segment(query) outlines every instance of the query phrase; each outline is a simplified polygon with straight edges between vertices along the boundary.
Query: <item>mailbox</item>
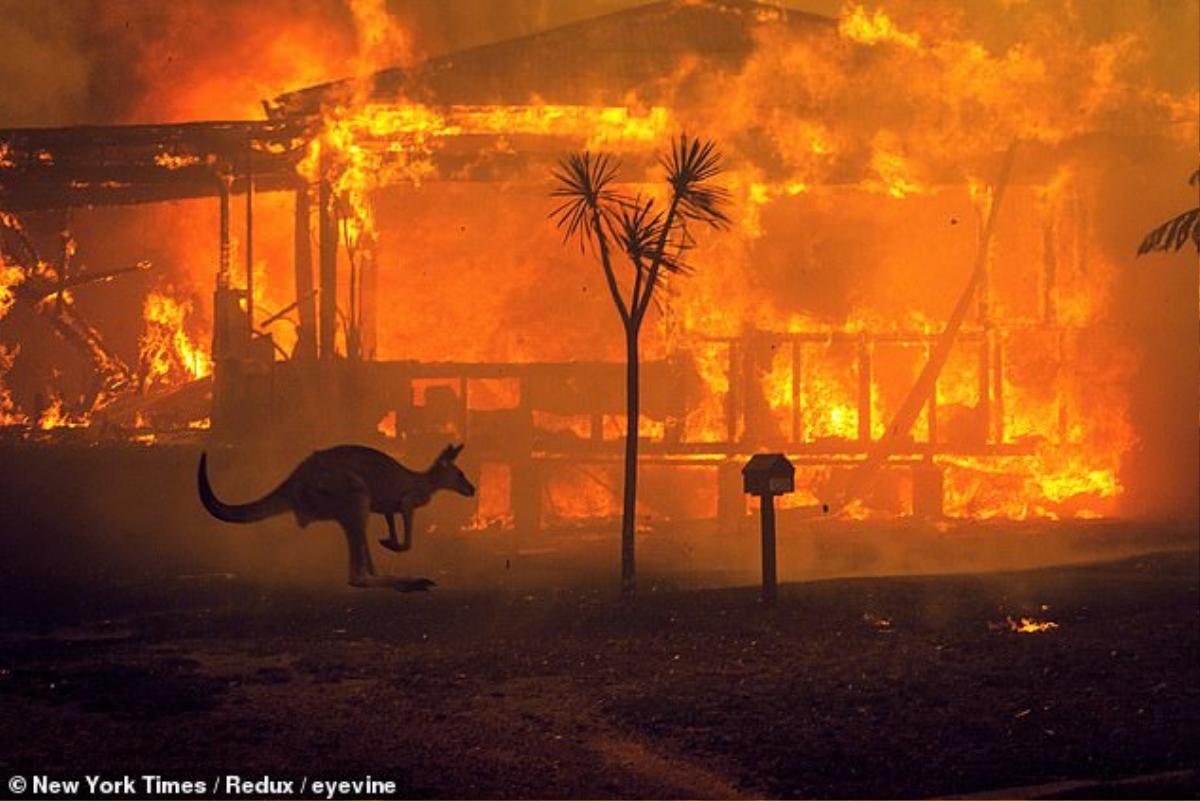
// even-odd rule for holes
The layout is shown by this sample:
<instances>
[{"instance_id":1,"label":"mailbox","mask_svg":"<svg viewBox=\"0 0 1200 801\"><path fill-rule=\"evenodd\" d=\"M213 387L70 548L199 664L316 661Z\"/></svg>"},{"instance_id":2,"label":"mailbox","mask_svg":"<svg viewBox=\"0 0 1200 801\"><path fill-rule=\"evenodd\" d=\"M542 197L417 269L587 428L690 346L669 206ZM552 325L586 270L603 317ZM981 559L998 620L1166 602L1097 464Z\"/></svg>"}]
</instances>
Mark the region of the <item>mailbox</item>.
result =
<instances>
[{"instance_id":1,"label":"mailbox","mask_svg":"<svg viewBox=\"0 0 1200 801\"><path fill-rule=\"evenodd\" d=\"M754 455L742 469L745 493L760 497L762 548L762 600L769 604L774 603L777 594L774 496L794 492L794 466L781 452Z\"/></svg>"},{"instance_id":2,"label":"mailbox","mask_svg":"<svg viewBox=\"0 0 1200 801\"><path fill-rule=\"evenodd\" d=\"M774 496L793 492L795 468L783 454L776 453L754 455L742 469L745 493L758 496Z\"/></svg>"}]
</instances>

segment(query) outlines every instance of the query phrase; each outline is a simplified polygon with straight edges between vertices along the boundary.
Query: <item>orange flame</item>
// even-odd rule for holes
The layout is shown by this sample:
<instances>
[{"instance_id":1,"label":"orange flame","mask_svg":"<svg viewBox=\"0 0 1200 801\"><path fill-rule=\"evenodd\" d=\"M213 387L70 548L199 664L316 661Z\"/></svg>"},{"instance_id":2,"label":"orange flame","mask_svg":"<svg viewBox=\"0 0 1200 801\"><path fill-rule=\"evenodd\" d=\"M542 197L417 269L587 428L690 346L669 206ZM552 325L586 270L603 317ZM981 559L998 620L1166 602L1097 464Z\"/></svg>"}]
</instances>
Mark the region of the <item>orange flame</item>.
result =
<instances>
[{"instance_id":1,"label":"orange flame","mask_svg":"<svg viewBox=\"0 0 1200 801\"><path fill-rule=\"evenodd\" d=\"M139 354L143 372L143 386L172 386L207 376L212 370L211 361L205 349L197 345L187 333L185 326L192 309L191 302L179 299L162 291L151 291L146 297L143 307L143 320L145 327L139 341Z\"/></svg>"}]
</instances>

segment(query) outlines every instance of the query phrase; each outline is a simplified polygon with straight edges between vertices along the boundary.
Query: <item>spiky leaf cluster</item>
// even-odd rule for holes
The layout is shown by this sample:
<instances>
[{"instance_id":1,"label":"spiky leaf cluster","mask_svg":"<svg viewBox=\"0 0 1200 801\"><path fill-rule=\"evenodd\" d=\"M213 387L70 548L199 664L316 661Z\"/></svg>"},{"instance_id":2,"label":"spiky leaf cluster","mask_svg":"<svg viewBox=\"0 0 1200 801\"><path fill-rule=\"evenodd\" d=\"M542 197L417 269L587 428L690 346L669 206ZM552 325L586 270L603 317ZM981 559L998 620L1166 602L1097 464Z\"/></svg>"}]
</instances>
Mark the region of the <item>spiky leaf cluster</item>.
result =
<instances>
[{"instance_id":1,"label":"spiky leaf cluster","mask_svg":"<svg viewBox=\"0 0 1200 801\"><path fill-rule=\"evenodd\" d=\"M619 165L610 155L587 152L575 153L564 158L552 173L556 184L551 196L561 200L550 215L566 240L577 239L582 250L593 249L603 265L610 290L623 320L637 329L663 276L691 271L684 257L694 243L687 227L693 222L716 228L728 225L728 191L712 182L722 171L722 159L713 142L681 135L660 160L670 192L667 204L659 204L651 197L623 195L614 188ZM621 293L612 262L612 253L622 253L635 273L628 298Z\"/></svg>"}]
</instances>

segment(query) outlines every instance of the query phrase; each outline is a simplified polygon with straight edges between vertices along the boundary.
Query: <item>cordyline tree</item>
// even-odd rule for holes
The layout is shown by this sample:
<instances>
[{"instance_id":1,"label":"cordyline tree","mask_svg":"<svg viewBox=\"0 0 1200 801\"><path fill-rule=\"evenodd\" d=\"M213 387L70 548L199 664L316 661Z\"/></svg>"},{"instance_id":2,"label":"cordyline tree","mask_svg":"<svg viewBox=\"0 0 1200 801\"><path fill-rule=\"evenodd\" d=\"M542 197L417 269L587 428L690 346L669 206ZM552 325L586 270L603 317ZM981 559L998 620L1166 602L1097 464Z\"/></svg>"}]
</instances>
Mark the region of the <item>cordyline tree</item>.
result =
<instances>
[{"instance_id":1,"label":"cordyline tree","mask_svg":"<svg viewBox=\"0 0 1200 801\"><path fill-rule=\"evenodd\" d=\"M1200 205L1172 218L1148 233L1143 240L1138 250L1138 256L1155 251L1171 252L1180 250L1190 240L1200 253ZM1189 185L1200 187L1200 168L1191 175Z\"/></svg>"},{"instance_id":2,"label":"cordyline tree","mask_svg":"<svg viewBox=\"0 0 1200 801\"><path fill-rule=\"evenodd\" d=\"M666 156L660 158L669 192L664 208L649 197L624 195L614 188L619 164L610 155L585 152L573 154L562 160L552 174L557 185L551 195L562 200L550 215L567 240L576 239L582 251L591 251L602 265L604 276L624 329L626 350L626 419L621 542L621 592L627 596L635 590L635 526L639 414L639 335L647 312L660 284L667 275L691 272L683 257L693 244L688 225L695 223L717 228L727 225L728 192L710 182L722 169L722 159L713 142L681 135Z\"/></svg>"}]
</instances>

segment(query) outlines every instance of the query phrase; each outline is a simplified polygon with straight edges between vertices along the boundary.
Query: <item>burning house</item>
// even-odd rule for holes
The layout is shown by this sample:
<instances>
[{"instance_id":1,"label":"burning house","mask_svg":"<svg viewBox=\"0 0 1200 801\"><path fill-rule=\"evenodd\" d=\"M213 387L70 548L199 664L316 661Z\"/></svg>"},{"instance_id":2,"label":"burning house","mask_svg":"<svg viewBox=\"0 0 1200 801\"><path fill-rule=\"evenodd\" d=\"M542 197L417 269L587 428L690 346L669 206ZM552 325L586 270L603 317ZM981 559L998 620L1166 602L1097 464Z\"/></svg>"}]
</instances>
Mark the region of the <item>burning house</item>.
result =
<instances>
[{"instance_id":1,"label":"burning house","mask_svg":"<svg viewBox=\"0 0 1200 801\"><path fill-rule=\"evenodd\" d=\"M738 472L749 454L765 449L787 453L797 466L794 507L861 516L1061 518L1147 515L1161 498L1186 499L1162 514L1191 514L1195 488L1156 495L1128 487L1138 445L1195 436L1196 351L1187 351L1182 395L1157 422L1139 395L1167 352L1145 344L1146 322L1126 275L1143 221L1123 194L1187 174L1195 155L1197 95L1156 86L1136 40L1044 24L1026 40L982 44L968 21L940 18L927 28L849 3L837 19L743 0L659 2L403 66L354 65L357 75L266 98L259 119L0 130L0 203L4 257L3 414L12 436L131 441L135 447L206 441L296 452L351 438L419 459L449 439L467 441L481 492L462 525L525 530L617 515L624 430L620 337L599 271L562 242L548 219L550 171L565 152L587 149L615 153L632 188L651 191L660 150L681 129L718 140L735 209L730 230L696 233L693 274L670 279L646 339L641 420L644 492L639 516L654 521L716 517L732 525L748 511ZM1195 326L1196 270L1188 268L1184 306L1168 309L1163 338ZM98 281L111 281L108 309L87 297ZM1118 172L1093 169L1102 154L1126 158ZM74 347L52 358L45 332Z\"/></svg>"}]
</instances>

